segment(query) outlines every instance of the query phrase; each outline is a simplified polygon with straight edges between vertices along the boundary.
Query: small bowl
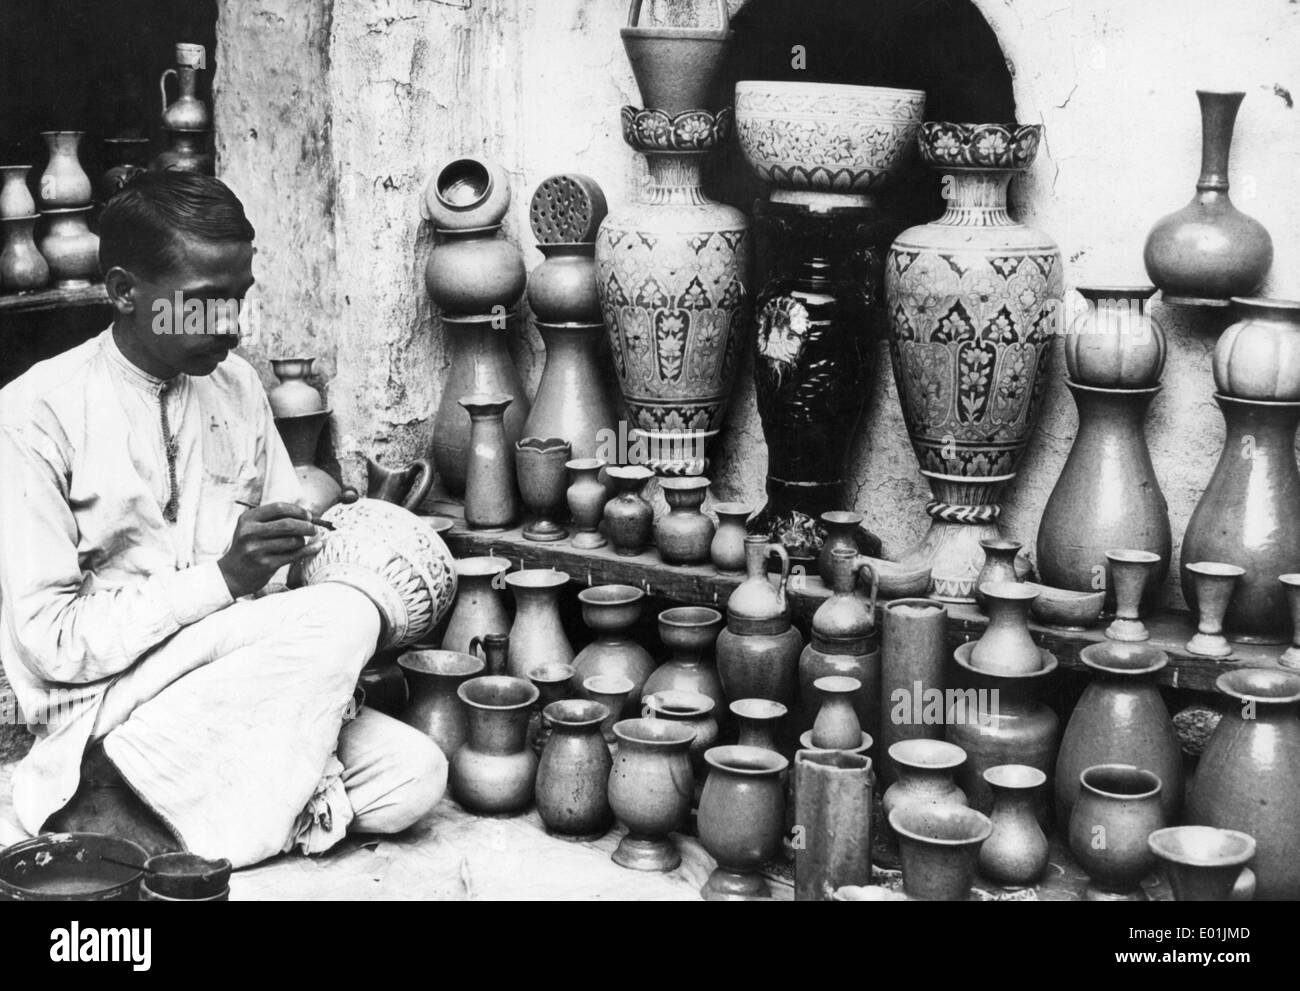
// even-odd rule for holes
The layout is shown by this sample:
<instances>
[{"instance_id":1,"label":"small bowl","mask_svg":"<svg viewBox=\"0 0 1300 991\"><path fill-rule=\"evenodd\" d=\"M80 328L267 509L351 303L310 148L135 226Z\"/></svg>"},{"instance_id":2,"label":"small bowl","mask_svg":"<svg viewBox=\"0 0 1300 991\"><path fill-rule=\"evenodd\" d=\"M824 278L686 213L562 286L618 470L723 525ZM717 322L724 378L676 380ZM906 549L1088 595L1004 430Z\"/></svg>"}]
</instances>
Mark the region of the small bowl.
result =
<instances>
[{"instance_id":1,"label":"small bowl","mask_svg":"<svg viewBox=\"0 0 1300 991\"><path fill-rule=\"evenodd\" d=\"M1025 583L1038 590L1039 596L1031 603L1030 612L1039 623L1061 629L1077 631L1084 630L1098 624L1105 597L1104 590L1085 592L1061 589L1030 583Z\"/></svg>"}]
</instances>

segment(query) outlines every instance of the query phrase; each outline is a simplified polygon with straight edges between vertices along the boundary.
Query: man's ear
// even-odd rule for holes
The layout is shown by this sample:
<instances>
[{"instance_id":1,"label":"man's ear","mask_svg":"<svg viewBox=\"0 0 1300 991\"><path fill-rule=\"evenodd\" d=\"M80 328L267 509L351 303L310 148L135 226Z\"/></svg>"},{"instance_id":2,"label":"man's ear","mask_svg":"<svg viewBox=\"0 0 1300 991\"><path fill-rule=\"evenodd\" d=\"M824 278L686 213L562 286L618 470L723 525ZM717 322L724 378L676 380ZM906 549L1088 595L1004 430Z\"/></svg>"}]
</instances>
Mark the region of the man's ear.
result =
<instances>
[{"instance_id":1,"label":"man's ear","mask_svg":"<svg viewBox=\"0 0 1300 991\"><path fill-rule=\"evenodd\" d=\"M134 313L136 306L136 294L135 277L125 269L116 266L108 270L105 276L105 288L110 301L117 313L125 315Z\"/></svg>"}]
</instances>

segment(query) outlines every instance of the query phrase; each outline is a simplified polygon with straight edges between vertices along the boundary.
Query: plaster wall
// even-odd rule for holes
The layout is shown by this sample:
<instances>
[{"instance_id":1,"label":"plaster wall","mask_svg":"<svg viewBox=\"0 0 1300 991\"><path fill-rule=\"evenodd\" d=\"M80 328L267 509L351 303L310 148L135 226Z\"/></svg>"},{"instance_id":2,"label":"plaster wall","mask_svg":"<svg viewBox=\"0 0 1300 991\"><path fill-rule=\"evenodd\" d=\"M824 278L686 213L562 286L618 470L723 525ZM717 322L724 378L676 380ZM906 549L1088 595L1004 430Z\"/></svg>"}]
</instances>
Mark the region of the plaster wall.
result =
<instances>
[{"instance_id":1,"label":"plaster wall","mask_svg":"<svg viewBox=\"0 0 1300 991\"><path fill-rule=\"evenodd\" d=\"M504 234L520 245L530 269L541 261L527 224L527 202L538 181L558 171L582 171L601 182L614 209L634 197L645 168L619 137L618 107L639 99L618 35L627 8L610 0L222 0L217 28L221 54L215 105L219 172L244 199L259 233L258 277L264 306L264 334L247 348L270 382L268 356L316 353L334 415L334 445L347 481L360 482L367 452L391 463L425 453L448 357L421 278L432 240L418 213L419 194L437 164L464 153L490 155L510 171L514 195ZM1013 208L1023 220L1055 236L1065 256L1067 284L1145 281L1140 252L1151 223L1189 200L1200 161L1196 87L1245 89L1233 150L1233 199L1272 231L1276 257L1262 294L1300 297L1300 111L1290 105L1299 94L1300 2L1255 0L1228 5L1204 0L972 0L997 34L1013 80L1019 121L1044 123L1047 142L1032 171L1012 185ZM1217 459L1224 426L1211 397L1210 352L1229 315L1164 308L1156 312L1169 336L1168 368L1147 424L1153 461L1169 504L1175 548ZM851 456L855 504L895 556L925 532L928 493L906 438L887 358L882 350L868 419ZM1058 348L1040 427L1005 501L1003 529L1032 549L1042 509L1068 452L1077 422ZM713 471L716 496L761 502L766 456L745 366ZM527 387L535 389L544 354L527 317L507 332ZM674 0L673 7L710 9L700 0ZM1165 598L1181 603L1172 577ZM666 5L647 0L652 16Z\"/></svg>"}]
</instances>

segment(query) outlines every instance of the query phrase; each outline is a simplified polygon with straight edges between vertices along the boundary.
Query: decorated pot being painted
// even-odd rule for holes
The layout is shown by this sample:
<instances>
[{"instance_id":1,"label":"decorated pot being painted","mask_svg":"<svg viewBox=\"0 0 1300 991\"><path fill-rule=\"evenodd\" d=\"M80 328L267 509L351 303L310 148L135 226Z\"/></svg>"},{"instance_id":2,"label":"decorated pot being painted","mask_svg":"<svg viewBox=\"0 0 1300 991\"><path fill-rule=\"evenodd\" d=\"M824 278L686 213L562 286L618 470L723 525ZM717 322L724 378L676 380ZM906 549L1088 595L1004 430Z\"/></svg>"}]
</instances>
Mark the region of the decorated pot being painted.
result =
<instances>
[{"instance_id":1,"label":"decorated pot being painted","mask_svg":"<svg viewBox=\"0 0 1300 991\"><path fill-rule=\"evenodd\" d=\"M969 601L984 557L979 541L998 538L999 493L1013 479L1036 422L1047 379L1043 374L1059 325L1064 286L1060 251L1050 237L1013 220L1006 209L1009 179L1032 164L1042 131L1040 126L925 122L918 138L922 159L942 173L948 209L939 220L907 230L894 241L886 261L885 284L890 326L890 351L905 422L919 463L935 494L927 509L933 520L925 539L904 560L931 565L934 596L949 601Z\"/></svg>"},{"instance_id":2,"label":"decorated pot being painted","mask_svg":"<svg viewBox=\"0 0 1300 991\"><path fill-rule=\"evenodd\" d=\"M699 110L696 130L671 130L699 138L683 151L683 137L669 141L675 150L666 151L655 141L660 129L636 126L637 110L624 107L624 140L647 157L650 179L638 202L609 213L599 230L596 243L597 287L616 374L636 442L644 447L638 460L663 475L702 474L706 443L719 433L724 419L750 304L748 285L751 250L749 221L741 211L707 198L699 182L704 153L720 145L726 134L730 110L715 115Z\"/></svg>"}]
</instances>

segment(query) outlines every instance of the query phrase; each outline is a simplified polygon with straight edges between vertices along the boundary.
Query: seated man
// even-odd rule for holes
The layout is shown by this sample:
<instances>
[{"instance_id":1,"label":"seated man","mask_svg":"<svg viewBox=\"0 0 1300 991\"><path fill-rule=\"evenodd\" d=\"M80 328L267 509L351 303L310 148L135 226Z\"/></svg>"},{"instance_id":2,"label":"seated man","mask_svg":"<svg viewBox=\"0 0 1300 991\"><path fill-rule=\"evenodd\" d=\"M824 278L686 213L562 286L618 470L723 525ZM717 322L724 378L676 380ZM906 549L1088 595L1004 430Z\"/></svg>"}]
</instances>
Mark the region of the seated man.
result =
<instances>
[{"instance_id":1,"label":"seated man","mask_svg":"<svg viewBox=\"0 0 1300 991\"><path fill-rule=\"evenodd\" d=\"M253 230L237 197L219 180L184 172L146 173L109 202L102 214L100 264L116 318L99 337L34 367L0 392L0 658L36 742L14 775L14 806L25 829L114 831L143 842L151 852L179 846L243 866L298 846L310 853L327 849L347 831L393 832L406 828L432 808L445 787L447 762L426 736L386 716L364 709L354 718L353 694L359 672L375 651L381 619L371 600L349 586L325 584L253 598L278 569L316 551L315 532L256 371L237 355L239 307L252 284Z\"/></svg>"}]
</instances>

